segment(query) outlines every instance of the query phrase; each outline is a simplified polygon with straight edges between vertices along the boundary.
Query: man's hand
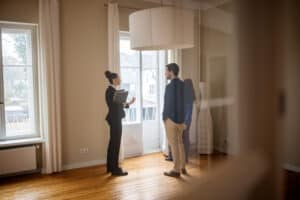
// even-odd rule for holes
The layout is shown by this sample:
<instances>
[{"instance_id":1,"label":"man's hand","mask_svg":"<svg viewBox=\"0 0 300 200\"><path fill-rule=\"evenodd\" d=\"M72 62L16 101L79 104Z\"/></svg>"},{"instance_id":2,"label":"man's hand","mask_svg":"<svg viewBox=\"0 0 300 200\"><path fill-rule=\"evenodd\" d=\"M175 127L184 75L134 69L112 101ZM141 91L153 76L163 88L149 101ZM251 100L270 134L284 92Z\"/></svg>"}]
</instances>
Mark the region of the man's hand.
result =
<instances>
[{"instance_id":1,"label":"man's hand","mask_svg":"<svg viewBox=\"0 0 300 200\"><path fill-rule=\"evenodd\" d=\"M187 126L184 122L183 126L183 130L186 130L187 128Z\"/></svg>"}]
</instances>

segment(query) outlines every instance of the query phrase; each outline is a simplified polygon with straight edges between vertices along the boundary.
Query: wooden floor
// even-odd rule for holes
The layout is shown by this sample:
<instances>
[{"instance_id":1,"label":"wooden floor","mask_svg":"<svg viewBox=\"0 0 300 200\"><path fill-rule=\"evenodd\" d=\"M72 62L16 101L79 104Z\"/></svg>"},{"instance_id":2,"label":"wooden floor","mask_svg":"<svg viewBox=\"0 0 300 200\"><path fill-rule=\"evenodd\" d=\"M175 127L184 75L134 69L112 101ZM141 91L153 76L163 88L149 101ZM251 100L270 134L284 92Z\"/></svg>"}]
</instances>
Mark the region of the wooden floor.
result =
<instances>
[{"instance_id":1,"label":"wooden floor","mask_svg":"<svg viewBox=\"0 0 300 200\"><path fill-rule=\"evenodd\" d=\"M213 167L226 160L226 156L222 155L204 156L193 158L187 168L189 175L177 179L163 176L163 171L171 168L173 163L164 161L163 155L159 153L140 157L128 159L122 163L123 168L129 171L129 175L125 177L113 177L105 173L105 166L98 166L66 171L58 174L50 175L29 175L18 177L13 177L0 180L0 200L12 199L33 200L37 199L40 200L52 199L57 200L63 199L82 200L99 200L103 199L107 200L112 199L122 200L124 199L128 200L159 199L157 200L169 199L178 192L183 185L187 184L195 177L200 177Z\"/></svg>"}]
</instances>

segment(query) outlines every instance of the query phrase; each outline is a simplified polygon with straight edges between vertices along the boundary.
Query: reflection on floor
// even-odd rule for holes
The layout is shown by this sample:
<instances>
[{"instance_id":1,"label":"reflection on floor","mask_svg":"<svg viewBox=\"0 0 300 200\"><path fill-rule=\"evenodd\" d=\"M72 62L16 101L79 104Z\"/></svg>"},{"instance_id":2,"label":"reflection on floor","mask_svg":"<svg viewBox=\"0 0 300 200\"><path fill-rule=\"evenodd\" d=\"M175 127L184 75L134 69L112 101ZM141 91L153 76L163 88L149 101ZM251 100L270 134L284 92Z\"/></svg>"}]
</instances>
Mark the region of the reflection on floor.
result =
<instances>
[{"instance_id":1,"label":"reflection on floor","mask_svg":"<svg viewBox=\"0 0 300 200\"><path fill-rule=\"evenodd\" d=\"M105 166L98 166L66 171L62 173L51 175L30 175L8 178L0 180L0 199L26 199L30 200L39 199L65 199L88 200L93 199L97 200L106 199L128 199L132 200L139 199L157 199L161 200L170 198L181 189L182 184L187 184L195 177L200 177L210 169L216 166L221 162L225 161L227 157L222 154L217 154L210 156L195 156L191 159L187 168L189 175L183 176L179 179L172 178L163 176L163 171L171 168L173 163L165 161L162 153L158 153L129 159L123 162L123 168L129 171L128 177L112 177L105 173Z\"/></svg>"}]
</instances>

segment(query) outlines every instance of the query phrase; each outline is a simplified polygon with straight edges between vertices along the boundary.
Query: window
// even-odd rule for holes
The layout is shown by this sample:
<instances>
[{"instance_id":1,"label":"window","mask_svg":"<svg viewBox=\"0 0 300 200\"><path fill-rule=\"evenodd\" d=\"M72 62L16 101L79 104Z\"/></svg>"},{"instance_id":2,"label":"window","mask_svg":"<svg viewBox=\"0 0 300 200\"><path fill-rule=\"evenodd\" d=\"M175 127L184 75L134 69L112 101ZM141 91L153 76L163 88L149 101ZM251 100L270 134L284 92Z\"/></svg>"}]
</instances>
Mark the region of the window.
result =
<instances>
[{"instance_id":1,"label":"window","mask_svg":"<svg viewBox=\"0 0 300 200\"><path fill-rule=\"evenodd\" d=\"M0 135L0 140L4 140L26 138L38 136L38 131L37 120L38 122L37 105L38 102L37 97L37 54L36 27L35 25L31 25L0 23L0 62L0 126L1 130Z\"/></svg>"},{"instance_id":2,"label":"window","mask_svg":"<svg viewBox=\"0 0 300 200\"><path fill-rule=\"evenodd\" d=\"M140 114L139 116L140 110L141 101L140 96L140 55L139 51L135 51L130 49L130 41L128 35L129 34L121 33L120 40L120 61L121 75L122 83L121 87L129 92L128 99L131 99L132 97L136 97L136 103L131 106L130 108L125 110L126 114L126 118L124 120L125 123L136 123L140 122Z\"/></svg>"},{"instance_id":3,"label":"window","mask_svg":"<svg viewBox=\"0 0 300 200\"><path fill-rule=\"evenodd\" d=\"M145 51L143 52L142 53L142 71L143 83L142 81L143 89L143 120L154 120L157 118L158 98L158 79L159 81L158 72L159 67L158 64L158 59L159 51Z\"/></svg>"},{"instance_id":4,"label":"window","mask_svg":"<svg viewBox=\"0 0 300 200\"><path fill-rule=\"evenodd\" d=\"M158 92L159 88L159 71L160 59L165 60L165 51L135 51L130 49L130 43L129 34L125 32L120 32L120 63L122 84L121 87L129 92L129 99L134 96L136 97L136 102L133 106L126 110L126 117L124 121L126 123L138 123L142 120L156 120L158 116L158 106L159 96Z\"/></svg>"}]
</instances>

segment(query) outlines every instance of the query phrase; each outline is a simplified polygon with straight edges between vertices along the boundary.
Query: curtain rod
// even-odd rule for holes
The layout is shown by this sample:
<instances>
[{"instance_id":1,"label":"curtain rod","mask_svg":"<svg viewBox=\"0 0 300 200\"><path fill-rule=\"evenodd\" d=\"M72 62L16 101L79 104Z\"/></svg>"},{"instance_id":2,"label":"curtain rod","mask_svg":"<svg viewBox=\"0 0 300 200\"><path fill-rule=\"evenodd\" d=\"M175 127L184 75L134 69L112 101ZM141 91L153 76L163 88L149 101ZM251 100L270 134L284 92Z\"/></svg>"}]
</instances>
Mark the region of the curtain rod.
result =
<instances>
[{"instance_id":1,"label":"curtain rod","mask_svg":"<svg viewBox=\"0 0 300 200\"><path fill-rule=\"evenodd\" d=\"M119 8L129 9L134 10L140 10L144 8L141 8L131 7L118 5ZM104 7L108 7L108 3L104 3Z\"/></svg>"}]
</instances>

